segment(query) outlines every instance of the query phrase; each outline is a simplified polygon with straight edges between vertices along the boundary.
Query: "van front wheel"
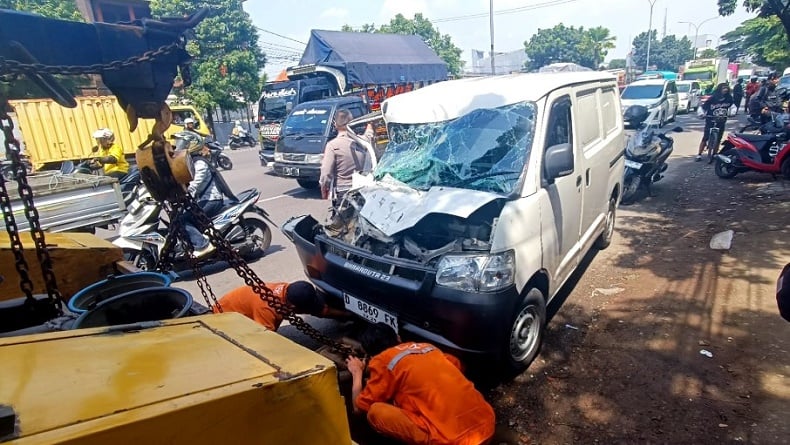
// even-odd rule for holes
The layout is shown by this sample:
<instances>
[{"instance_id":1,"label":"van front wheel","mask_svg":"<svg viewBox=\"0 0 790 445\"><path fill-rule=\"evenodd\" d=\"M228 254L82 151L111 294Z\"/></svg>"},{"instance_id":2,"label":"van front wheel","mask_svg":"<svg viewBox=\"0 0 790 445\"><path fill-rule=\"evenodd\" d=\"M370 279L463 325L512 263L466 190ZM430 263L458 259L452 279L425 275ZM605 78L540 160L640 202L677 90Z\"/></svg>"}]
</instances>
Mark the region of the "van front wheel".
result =
<instances>
[{"instance_id":1,"label":"van front wheel","mask_svg":"<svg viewBox=\"0 0 790 445\"><path fill-rule=\"evenodd\" d=\"M522 302L517 308L508 332L507 342L505 346L504 357L505 372L513 375L523 372L535 358L539 352L546 323L546 305L544 296L538 288L531 288L527 293Z\"/></svg>"},{"instance_id":2,"label":"van front wheel","mask_svg":"<svg viewBox=\"0 0 790 445\"><path fill-rule=\"evenodd\" d=\"M617 199L613 196L610 201L606 216L605 227L603 232L596 241L594 247L600 250L606 249L611 244L615 226L617 203Z\"/></svg>"}]
</instances>

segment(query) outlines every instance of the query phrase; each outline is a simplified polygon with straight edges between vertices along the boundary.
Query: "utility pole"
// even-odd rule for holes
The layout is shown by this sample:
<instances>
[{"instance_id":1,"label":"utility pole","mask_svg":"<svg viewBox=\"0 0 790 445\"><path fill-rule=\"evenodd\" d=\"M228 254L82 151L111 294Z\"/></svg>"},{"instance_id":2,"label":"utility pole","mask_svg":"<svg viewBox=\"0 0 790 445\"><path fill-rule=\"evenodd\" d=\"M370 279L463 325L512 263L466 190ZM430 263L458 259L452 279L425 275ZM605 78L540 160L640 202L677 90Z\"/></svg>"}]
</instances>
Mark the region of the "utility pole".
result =
<instances>
[{"instance_id":1,"label":"utility pole","mask_svg":"<svg viewBox=\"0 0 790 445\"><path fill-rule=\"evenodd\" d=\"M492 76L496 74L495 71L495 64L494 41L494 23L493 4L493 0L490 0L490 42L491 40L490 48L491 66Z\"/></svg>"},{"instance_id":2,"label":"utility pole","mask_svg":"<svg viewBox=\"0 0 790 445\"><path fill-rule=\"evenodd\" d=\"M655 4L657 0L648 0L650 6L649 27L647 37L648 42L647 43L646 66L645 71L649 71L650 61L650 54L652 38L652 27L653 9Z\"/></svg>"},{"instance_id":3,"label":"utility pole","mask_svg":"<svg viewBox=\"0 0 790 445\"><path fill-rule=\"evenodd\" d=\"M698 24L695 24L691 22L683 21L677 23L683 24L687 24L695 29L695 36L693 44L693 60L697 59L698 40L699 34L699 28L704 24L710 21L718 18L718 16L712 17L708 19L704 20Z\"/></svg>"},{"instance_id":4,"label":"utility pole","mask_svg":"<svg viewBox=\"0 0 790 445\"><path fill-rule=\"evenodd\" d=\"M668 8L665 8L665 15L663 25L662 35L662 39L664 39L666 37L667 31L667 22Z\"/></svg>"}]
</instances>

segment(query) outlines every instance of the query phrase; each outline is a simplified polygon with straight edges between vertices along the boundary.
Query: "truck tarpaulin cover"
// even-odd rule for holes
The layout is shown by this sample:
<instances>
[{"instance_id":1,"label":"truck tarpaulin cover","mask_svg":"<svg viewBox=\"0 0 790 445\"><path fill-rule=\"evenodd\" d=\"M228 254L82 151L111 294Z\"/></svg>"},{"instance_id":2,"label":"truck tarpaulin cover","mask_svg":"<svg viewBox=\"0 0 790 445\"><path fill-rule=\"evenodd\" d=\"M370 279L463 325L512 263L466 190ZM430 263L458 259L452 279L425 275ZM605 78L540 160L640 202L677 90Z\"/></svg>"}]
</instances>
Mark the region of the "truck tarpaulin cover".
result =
<instances>
[{"instance_id":1,"label":"truck tarpaulin cover","mask_svg":"<svg viewBox=\"0 0 790 445\"><path fill-rule=\"evenodd\" d=\"M299 65L320 65L338 69L345 73L348 85L389 84L423 81L438 81L447 79L447 65L419 36L409 35L312 30L310 38Z\"/></svg>"}]
</instances>

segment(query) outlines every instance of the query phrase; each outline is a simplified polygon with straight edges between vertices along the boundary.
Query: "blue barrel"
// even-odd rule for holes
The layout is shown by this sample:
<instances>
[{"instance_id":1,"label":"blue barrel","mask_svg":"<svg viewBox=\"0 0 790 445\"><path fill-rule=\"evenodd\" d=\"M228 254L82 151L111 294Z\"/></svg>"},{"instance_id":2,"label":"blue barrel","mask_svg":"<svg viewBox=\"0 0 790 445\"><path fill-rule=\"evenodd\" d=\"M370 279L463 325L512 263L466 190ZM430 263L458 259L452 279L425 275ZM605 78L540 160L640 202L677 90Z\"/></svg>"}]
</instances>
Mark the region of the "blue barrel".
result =
<instances>
[{"instance_id":1,"label":"blue barrel","mask_svg":"<svg viewBox=\"0 0 790 445\"><path fill-rule=\"evenodd\" d=\"M169 287L172 281L172 277L166 274L151 272L139 272L125 275L115 275L91 285L79 291L68 301L67 305L68 309L76 314L81 314L107 299L136 290L153 287Z\"/></svg>"},{"instance_id":2,"label":"blue barrel","mask_svg":"<svg viewBox=\"0 0 790 445\"><path fill-rule=\"evenodd\" d=\"M73 329L111 326L180 318L187 314L193 302L192 295L182 289L171 287L151 287L132 291L107 299L81 315L73 325Z\"/></svg>"}]
</instances>

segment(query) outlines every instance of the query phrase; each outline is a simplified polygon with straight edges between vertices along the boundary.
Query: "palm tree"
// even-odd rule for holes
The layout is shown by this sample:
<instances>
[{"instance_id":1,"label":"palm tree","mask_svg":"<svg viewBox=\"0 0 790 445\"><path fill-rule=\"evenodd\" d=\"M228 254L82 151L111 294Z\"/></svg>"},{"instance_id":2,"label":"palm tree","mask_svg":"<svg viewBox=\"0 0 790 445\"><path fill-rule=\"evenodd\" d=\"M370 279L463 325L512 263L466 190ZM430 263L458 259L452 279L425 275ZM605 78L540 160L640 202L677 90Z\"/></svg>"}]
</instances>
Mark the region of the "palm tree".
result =
<instances>
[{"instance_id":1,"label":"palm tree","mask_svg":"<svg viewBox=\"0 0 790 445\"><path fill-rule=\"evenodd\" d=\"M616 37L610 35L610 30L604 27L598 26L587 30L585 38L585 42L587 47L592 54L595 64L594 70L598 68L610 49L614 49L615 45Z\"/></svg>"}]
</instances>

